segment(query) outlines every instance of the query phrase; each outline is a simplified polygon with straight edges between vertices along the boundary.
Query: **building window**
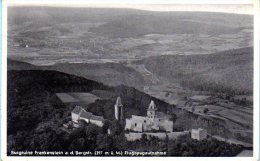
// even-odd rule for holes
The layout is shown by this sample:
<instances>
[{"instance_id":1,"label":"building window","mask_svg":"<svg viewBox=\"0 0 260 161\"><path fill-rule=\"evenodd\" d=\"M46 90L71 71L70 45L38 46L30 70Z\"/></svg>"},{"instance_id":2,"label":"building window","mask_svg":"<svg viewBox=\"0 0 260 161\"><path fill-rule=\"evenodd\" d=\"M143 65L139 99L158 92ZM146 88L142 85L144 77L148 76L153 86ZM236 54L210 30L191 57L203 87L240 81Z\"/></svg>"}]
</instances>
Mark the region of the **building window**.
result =
<instances>
[{"instance_id":1,"label":"building window","mask_svg":"<svg viewBox=\"0 0 260 161\"><path fill-rule=\"evenodd\" d=\"M135 123L135 128L137 125L137 123Z\"/></svg>"},{"instance_id":2,"label":"building window","mask_svg":"<svg viewBox=\"0 0 260 161\"><path fill-rule=\"evenodd\" d=\"M144 123L146 123L146 120L144 120Z\"/></svg>"}]
</instances>

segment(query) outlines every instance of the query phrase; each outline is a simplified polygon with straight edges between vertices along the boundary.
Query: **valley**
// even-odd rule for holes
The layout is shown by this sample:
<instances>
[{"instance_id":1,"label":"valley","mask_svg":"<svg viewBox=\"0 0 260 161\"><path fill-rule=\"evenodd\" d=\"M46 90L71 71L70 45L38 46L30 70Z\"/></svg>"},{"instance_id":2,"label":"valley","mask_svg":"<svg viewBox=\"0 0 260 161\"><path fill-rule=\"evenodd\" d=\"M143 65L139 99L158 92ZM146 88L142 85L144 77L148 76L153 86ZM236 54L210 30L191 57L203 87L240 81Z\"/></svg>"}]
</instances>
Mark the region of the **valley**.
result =
<instances>
[{"instance_id":1,"label":"valley","mask_svg":"<svg viewBox=\"0 0 260 161\"><path fill-rule=\"evenodd\" d=\"M127 62L152 56L165 55L189 55L208 54L228 50L253 46L253 34L252 17L248 15L239 15L219 13L211 13L205 14L198 12L151 12L147 11L126 9L127 10L103 9L80 8L76 11L72 11L74 8L29 8L10 8L9 11L8 44L8 56L14 59L31 63L37 65L51 65L61 63L80 63ZM35 16L30 17L22 11L27 10ZM95 16L88 15L81 12L95 14ZM78 16L77 20L72 16ZM71 11L73 15L69 14Z\"/></svg>"},{"instance_id":2,"label":"valley","mask_svg":"<svg viewBox=\"0 0 260 161\"><path fill-rule=\"evenodd\" d=\"M253 117L252 98L250 93L239 93L241 87L246 86L240 83L250 83L249 81L237 82L241 84L231 91L225 90L229 88L223 88L224 91L215 92L211 85L207 86L203 85L204 89L196 88L192 88L192 86L183 86L181 82L184 78L180 79L180 73L185 73L183 70L190 72L182 76L191 79L194 75L199 76L203 73L202 76L221 70L226 67L227 72L229 68L224 66L226 64L230 65L231 60L233 64L229 70L233 70L238 64L237 68L244 66L250 68L252 52L251 48L246 48L239 50L235 50L233 53L225 54L233 51L226 51L226 53L220 53L198 56L198 62L184 63L183 61L191 60L196 61L196 58L189 59L190 56L172 56L180 60L173 65L178 66L178 68L173 67L169 67L169 58L165 59L164 64L159 60L166 56L160 56L154 60L154 57L122 64L118 63L97 63L93 64L83 63L58 64L50 66L39 66L31 65L31 69L35 70L50 70L59 71L79 76L101 82L105 84L114 86L123 85L131 86L153 97L175 106L179 109L187 111L207 119L213 120L223 125L230 130L233 139L236 138L248 146L252 143ZM19 62L9 60L10 63L8 67L13 70L23 69L21 66L29 66L27 65L23 65ZM251 77L244 75L242 76L241 73L233 73L233 77L238 74L242 77L250 80ZM232 54L237 54L237 59L230 59L233 58ZM222 64L223 64L221 68L213 67L216 65ZM207 79L213 84L215 83L213 79ZM223 76L222 81L230 77ZM200 98L209 97L210 101L206 99L200 99ZM210 58L218 56L219 60ZM239 64L242 60L248 63ZM160 64L155 64L155 61L160 61ZM174 73L172 69L176 69L176 73ZM165 73L161 71L157 72L156 70L163 70ZM146 67L147 66L152 71L149 71ZM161 68L151 68L154 66ZM167 72L172 72L169 74L164 74ZM247 86L249 92L250 90L249 86ZM206 108L208 112L204 112ZM188 64L191 66L187 68ZM184 66L181 64L187 64ZM203 67L197 67L203 65ZM29 69L29 67L24 69ZM220 89L222 88L214 87Z\"/></svg>"},{"instance_id":3,"label":"valley","mask_svg":"<svg viewBox=\"0 0 260 161\"><path fill-rule=\"evenodd\" d=\"M122 136L124 124L116 122L114 118L114 105L116 98L120 96L126 108L125 117L129 119L132 115L145 116L147 105L152 99L158 106L159 113L171 116L174 122L173 128L176 132L199 128L203 128L207 130L209 136L217 140L209 143L214 150L214 144L219 145L216 153L208 153L209 156L220 155L222 144L230 148L233 156L243 148L251 150L253 145L253 62L254 58L253 47L253 16L222 13L183 12L155 12L127 9L116 9L66 8L44 7L30 7L20 8L10 7L8 12L8 52L7 56L8 96L8 129L9 150L13 148L20 150L31 146L43 150L50 148L61 150L69 150L75 148L82 143L81 150L87 145L91 145L90 150L103 149L108 142L118 149L124 149L124 143L136 150L144 150L144 145L153 144L145 142L141 144L135 142L127 143ZM110 138L104 130L89 126L83 128L84 132L75 129L69 137L59 128L70 119L70 112L73 108L66 105L67 102L88 102L86 110L108 121L114 138ZM151 146L152 150L165 150L166 144L155 139L156 146ZM178 147L172 147L170 155L185 155L185 152L178 152ZM189 140L189 143L199 145L204 143L191 140L184 137L180 140ZM187 153L200 156L202 152L194 150ZM63 101L58 101L57 97ZM101 147L96 146L100 143Z\"/></svg>"}]
</instances>

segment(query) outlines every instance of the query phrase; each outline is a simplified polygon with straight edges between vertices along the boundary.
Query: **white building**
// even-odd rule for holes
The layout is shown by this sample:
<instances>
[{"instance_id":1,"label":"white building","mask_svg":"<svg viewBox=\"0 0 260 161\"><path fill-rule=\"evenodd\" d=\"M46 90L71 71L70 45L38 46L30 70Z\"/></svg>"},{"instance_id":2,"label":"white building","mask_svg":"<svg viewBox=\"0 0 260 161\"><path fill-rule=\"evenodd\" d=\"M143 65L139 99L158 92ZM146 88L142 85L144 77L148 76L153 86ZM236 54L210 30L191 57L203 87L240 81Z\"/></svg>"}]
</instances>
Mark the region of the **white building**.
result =
<instances>
[{"instance_id":1,"label":"white building","mask_svg":"<svg viewBox=\"0 0 260 161\"><path fill-rule=\"evenodd\" d=\"M207 131L204 129L198 128L200 129L192 129L191 132L191 138L194 139L199 140L199 141L207 138Z\"/></svg>"},{"instance_id":2,"label":"white building","mask_svg":"<svg viewBox=\"0 0 260 161\"><path fill-rule=\"evenodd\" d=\"M74 126L76 127L80 126L77 124L79 124L79 120L83 120L87 123L91 123L96 125L100 127L104 126L103 125L104 119L102 116L98 116L94 115L91 113L86 111L86 110L79 106L76 106L71 113L72 121Z\"/></svg>"},{"instance_id":3,"label":"white building","mask_svg":"<svg viewBox=\"0 0 260 161\"><path fill-rule=\"evenodd\" d=\"M173 122L163 118L158 117L158 116L156 113L156 106L153 100L151 102L147 110L147 116L140 116L132 115L132 118L128 119L126 119L126 123L125 130L135 131L136 132L156 132L160 131L171 132L173 131Z\"/></svg>"}]
</instances>

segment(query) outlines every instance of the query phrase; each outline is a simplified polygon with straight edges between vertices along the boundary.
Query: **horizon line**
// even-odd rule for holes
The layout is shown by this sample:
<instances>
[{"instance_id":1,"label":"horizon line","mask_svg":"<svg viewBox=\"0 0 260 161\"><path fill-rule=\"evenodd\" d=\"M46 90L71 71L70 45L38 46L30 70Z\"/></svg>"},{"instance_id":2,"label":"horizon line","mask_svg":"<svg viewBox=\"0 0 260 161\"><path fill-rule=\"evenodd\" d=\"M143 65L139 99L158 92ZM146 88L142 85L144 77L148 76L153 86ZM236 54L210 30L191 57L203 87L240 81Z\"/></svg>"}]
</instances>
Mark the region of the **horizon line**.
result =
<instances>
[{"instance_id":1,"label":"horizon line","mask_svg":"<svg viewBox=\"0 0 260 161\"><path fill-rule=\"evenodd\" d=\"M7 7L50 7L71 8L78 8L109 9L131 9L147 11L160 12L174 12L178 11L189 12L206 12L223 13L238 14L253 15L254 13L254 5L252 4L143 4L145 3L139 4L123 4L121 3L115 4L87 3L89 4L84 3L80 5L76 3L64 3L66 4L54 3L49 4L43 3L7 3Z\"/></svg>"}]
</instances>

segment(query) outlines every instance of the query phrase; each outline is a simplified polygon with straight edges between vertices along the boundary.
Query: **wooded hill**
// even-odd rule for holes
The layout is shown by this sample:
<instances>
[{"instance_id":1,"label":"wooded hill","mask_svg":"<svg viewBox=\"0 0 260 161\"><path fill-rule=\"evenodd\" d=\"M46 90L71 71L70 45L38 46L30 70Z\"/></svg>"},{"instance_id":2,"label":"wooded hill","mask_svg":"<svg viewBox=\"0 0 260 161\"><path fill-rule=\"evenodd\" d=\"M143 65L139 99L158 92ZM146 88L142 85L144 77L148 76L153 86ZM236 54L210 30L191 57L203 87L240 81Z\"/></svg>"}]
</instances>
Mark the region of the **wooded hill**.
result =
<instances>
[{"instance_id":1,"label":"wooded hill","mask_svg":"<svg viewBox=\"0 0 260 161\"><path fill-rule=\"evenodd\" d=\"M29 148L31 143L31 139L36 136L37 130L44 125L48 129L52 129L53 131L52 136L44 137L46 139L53 139L54 143L60 131L62 124L70 118L70 110L61 106L57 105L54 95L57 92L90 92L93 90L108 91L113 93L117 96L121 96L126 112L126 117L130 117L132 114L139 115L146 115L146 110L151 99L154 100L157 105L159 111L172 115L172 119L174 120L174 129L179 130L186 130L199 127L206 128L209 132L227 137L233 135L224 126L224 124L181 110L169 105L166 103L141 92L133 88L123 86L109 87L97 82L91 81L84 78L71 75L55 71L30 70L16 71L12 70L8 72L8 100L7 115L8 137L12 138L16 138L21 141L14 142L13 139L8 140L10 149L14 148L17 150L25 150ZM98 100L94 103L89 105L87 110L97 115L104 116L105 119L112 121L114 120L114 105L116 98ZM50 145L45 145L42 149L48 150ZM33 145L37 147L39 145Z\"/></svg>"},{"instance_id":2,"label":"wooded hill","mask_svg":"<svg viewBox=\"0 0 260 161\"><path fill-rule=\"evenodd\" d=\"M247 94L252 95L253 91L253 50L253 47L243 48L231 50L213 54L201 55L165 55L146 58L144 61L145 67L153 73L164 78L165 78L171 82L179 82L183 87L187 87L193 90L204 91L218 92L225 93L233 95L238 94Z\"/></svg>"}]
</instances>

